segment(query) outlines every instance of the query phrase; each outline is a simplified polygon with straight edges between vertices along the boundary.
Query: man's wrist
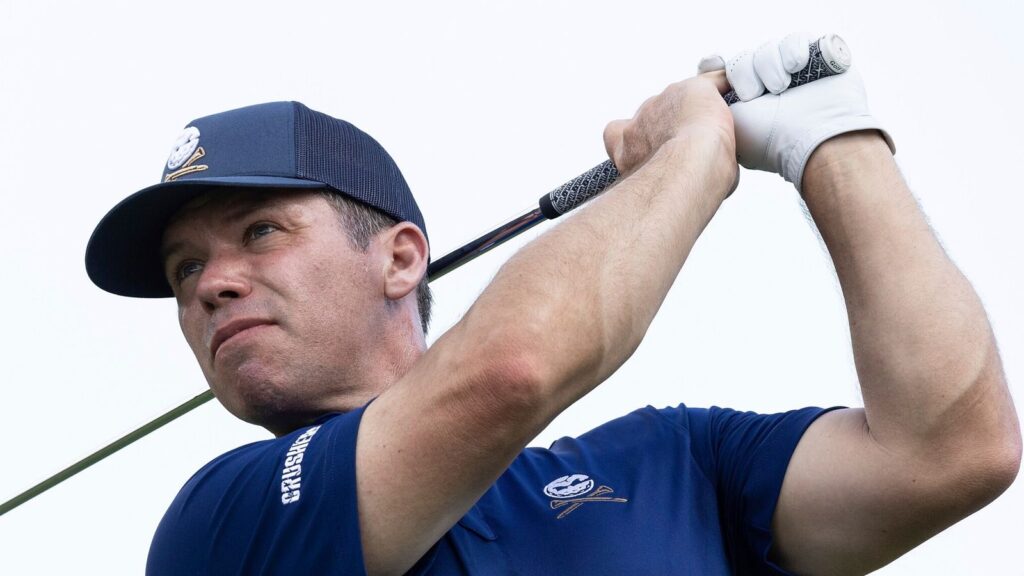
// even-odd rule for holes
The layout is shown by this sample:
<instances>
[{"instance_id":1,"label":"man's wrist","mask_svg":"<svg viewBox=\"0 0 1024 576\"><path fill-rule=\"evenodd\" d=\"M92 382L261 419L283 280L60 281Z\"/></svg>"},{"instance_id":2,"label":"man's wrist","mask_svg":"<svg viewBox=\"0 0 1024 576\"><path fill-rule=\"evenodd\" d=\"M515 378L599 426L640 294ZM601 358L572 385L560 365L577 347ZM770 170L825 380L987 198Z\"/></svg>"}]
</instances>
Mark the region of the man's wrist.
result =
<instances>
[{"instance_id":1,"label":"man's wrist","mask_svg":"<svg viewBox=\"0 0 1024 576\"><path fill-rule=\"evenodd\" d=\"M849 179L864 175L866 171L876 170L881 162L892 162L892 154L885 139L880 131L872 129L845 133L826 140L815 149L808 160L803 176L803 188L802 193L805 198L823 190L834 190L838 184Z\"/></svg>"},{"instance_id":2,"label":"man's wrist","mask_svg":"<svg viewBox=\"0 0 1024 576\"><path fill-rule=\"evenodd\" d=\"M682 132L662 146L669 147L680 168L679 173L692 177L696 176L702 180L702 187L712 193L714 197L721 201L728 197L735 188L738 181L738 165L735 160L735 143L733 139L716 131L700 130L701 131Z\"/></svg>"}]
</instances>

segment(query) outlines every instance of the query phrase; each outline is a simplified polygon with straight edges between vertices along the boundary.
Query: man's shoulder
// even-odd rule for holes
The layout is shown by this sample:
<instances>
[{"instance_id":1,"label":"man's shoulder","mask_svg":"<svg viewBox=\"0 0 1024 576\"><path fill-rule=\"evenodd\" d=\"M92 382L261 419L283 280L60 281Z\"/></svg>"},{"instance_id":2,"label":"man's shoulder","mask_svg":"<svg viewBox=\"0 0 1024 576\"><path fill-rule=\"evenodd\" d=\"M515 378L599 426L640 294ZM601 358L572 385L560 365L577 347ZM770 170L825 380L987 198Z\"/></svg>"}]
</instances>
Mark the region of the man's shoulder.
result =
<instances>
[{"instance_id":1,"label":"man's shoulder","mask_svg":"<svg viewBox=\"0 0 1024 576\"><path fill-rule=\"evenodd\" d=\"M349 413L327 415L284 436L247 444L218 456L195 473L178 493L162 519L150 549L149 566L185 566L177 573L236 573L238 566L264 566L269 573L314 573L313 566L358 560L358 524L355 503L354 449L361 409ZM345 531L346 554L339 554L339 544L330 538L313 540L303 546L279 547L274 543L290 541L298 534L336 534L340 530Z\"/></svg>"},{"instance_id":2,"label":"man's shoulder","mask_svg":"<svg viewBox=\"0 0 1024 576\"><path fill-rule=\"evenodd\" d=\"M230 450L212 459L198 470L193 476L198 476L208 474L228 466L236 465L239 463L251 461L258 458L272 448L279 439L267 439L249 443Z\"/></svg>"},{"instance_id":3,"label":"man's shoulder","mask_svg":"<svg viewBox=\"0 0 1024 576\"><path fill-rule=\"evenodd\" d=\"M335 429L343 431L348 427L354 435L355 428L343 426L346 420L353 420L357 422L363 410L356 410L351 412L326 414L309 424L280 437L257 441L235 448L216 457L197 470L183 487L182 492L211 484L217 484L217 479L231 479L261 471L265 468L279 468L290 452L304 452L315 436L323 436Z\"/></svg>"},{"instance_id":4,"label":"man's shoulder","mask_svg":"<svg viewBox=\"0 0 1024 576\"><path fill-rule=\"evenodd\" d=\"M611 446L623 443L631 443L651 439L651 435L679 433L687 434L691 425L691 416L702 417L708 410L703 408L689 408L684 403L672 407L656 408L650 404L597 426L575 437L564 437L557 440L550 446L550 450L557 450L568 445L584 442L589 445L598 445Z\"/></svg>"},{"instance_id":5,"label":"man's shoulder","mask_svg":"<svg viewBox=\"0 0 1024 576\"><path fill-rule=\"evenodd\" d=\"M704 409L692 409L681 404L674 407L660 409L648 405L601 424L577 436L565 436L556 440L548 447L528 447L521 453L501 478L505 482L536 484L542 478L573 474L580 470L602 470L615 477L624 477L664 459L660 457L670 454L678 456L689 454L691 439L689 415Z\"/></svg>"}]
</instances>

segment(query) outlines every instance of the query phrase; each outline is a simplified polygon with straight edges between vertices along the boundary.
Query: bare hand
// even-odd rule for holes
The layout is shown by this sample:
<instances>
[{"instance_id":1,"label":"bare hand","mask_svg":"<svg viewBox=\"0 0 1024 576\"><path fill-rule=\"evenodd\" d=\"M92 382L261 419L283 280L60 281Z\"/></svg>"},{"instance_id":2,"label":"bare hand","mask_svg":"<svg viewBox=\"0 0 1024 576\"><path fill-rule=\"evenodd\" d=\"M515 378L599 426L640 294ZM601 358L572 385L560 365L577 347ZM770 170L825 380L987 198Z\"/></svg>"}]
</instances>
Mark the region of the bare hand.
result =
<instances>
[{"instance_id":1,"label":"bare hand","mask_svg":"<svg viewBox=\"0 0 1024 576\"><path fill-rule=\"evenodd\" d=\"M607 153L622 174L627 175L637 170L666 143L679 137L715 145L718 151L711 155L713 172L729 175L735 181L737 170L735 158L735 140L732 116L721 95L730 88L723 71L699 75L670 85L660 94L652 97L642 104L632 119L611 121L604 130L604 139Z\"/></svg>"}]
</instances>

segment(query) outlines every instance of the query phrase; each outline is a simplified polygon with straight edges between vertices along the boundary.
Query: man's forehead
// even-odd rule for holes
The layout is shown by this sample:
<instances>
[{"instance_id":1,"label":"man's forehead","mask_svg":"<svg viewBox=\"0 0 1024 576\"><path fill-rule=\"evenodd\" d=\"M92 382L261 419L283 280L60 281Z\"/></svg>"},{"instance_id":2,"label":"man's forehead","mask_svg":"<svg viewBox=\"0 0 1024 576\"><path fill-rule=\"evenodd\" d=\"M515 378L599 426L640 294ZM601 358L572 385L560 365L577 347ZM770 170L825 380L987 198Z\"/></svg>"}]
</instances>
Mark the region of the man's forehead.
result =
<instances>
[{"instance_id":1,"label":"man's forehead","mask_svg":"<svg viewBox=\"0 0 1024 576\"><path fill-rule=\"evenodd\" d=\"M235 222L261 208L285 203L298 197L309 193L305 191L266 189L245 189L245 190L211 191L194 198L183 206L169 219L164 231L161 247L161 254L165 257L172 250L170 234L175 228L177 224L197 218L210 217L214 223L227 225Z\"/></svg>"},{"instance_id":2,"label":"man's forehead","mask_svg":"<svg viewBox=\"0 0 1024 576\"><path fill-rule=\"evenodd\" d=\"M259 189L255 190L243 190L211 191L194 198L179 209L170 219L170 223L188 216L213 211L230 213L265 204L285 194L285 191L266 190Z\"/></svg>"}]
</instances>

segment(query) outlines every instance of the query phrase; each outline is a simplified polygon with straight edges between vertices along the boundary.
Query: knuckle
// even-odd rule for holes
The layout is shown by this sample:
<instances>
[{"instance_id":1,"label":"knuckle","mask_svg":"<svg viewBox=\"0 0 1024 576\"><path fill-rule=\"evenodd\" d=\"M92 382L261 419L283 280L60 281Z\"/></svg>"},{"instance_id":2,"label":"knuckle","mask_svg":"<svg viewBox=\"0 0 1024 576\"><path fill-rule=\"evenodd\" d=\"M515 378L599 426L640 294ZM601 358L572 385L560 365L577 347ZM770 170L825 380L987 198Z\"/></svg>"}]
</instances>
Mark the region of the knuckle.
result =
<instances>
[{"instance_id":1,"label":"knuckle","mask_svg":"<svg viewBox=\"0 0 1024 576\"><path fill-rule=\"evenodd\" d=\"M644 100L637 110L636 114L634 115L634 119L645 115L649 113L651 109L655 106L657 102L658 96L651 96Z\"/></svg>"},{"instance_id":2,"label":"knuckle","mask_svg":"<svg viewBox=\"0 0 1024 576\"><path fill-rule=\"evenodd\" d=\"M640 145L644 140L642 129L639 121L634 121L627 124L622 131L622 140L626 148L630 149L634 149Z\"/></svg>"},{"instance_id":3,"label":"knuckle","mask_svg":"<svg viewBox=\"0 0 1024 576\"><path fill-rule=\"evenodd\" d=\"M607 123L605 127L604 132L605 136L608 137L613 136L621 131L622 125L627 121L620 119L616 119Z\"/></svg>"},{"instance_id":4,"label":"knuckle","mask_svg":"<svg viewBox=\"0 0 1024 576\"><path fill-rule=\"evenodd\" d=\"M682 93L686 91L688 80L681 80L670 84L666 87L663 93L667 98L672 99L677 98Z\"/></svg>"},{"instance_id":5,"label":"knuckle","mask_svg":"<svg viewBox=\"0 0 1024 576\"><path fill-rule=\"evenodd\" d=\"M613 140L616 133L614 126L617 121L612 121L607 124L603 130L602 137L606 145L610 144Z\"/></svg>"}]
</instances>

